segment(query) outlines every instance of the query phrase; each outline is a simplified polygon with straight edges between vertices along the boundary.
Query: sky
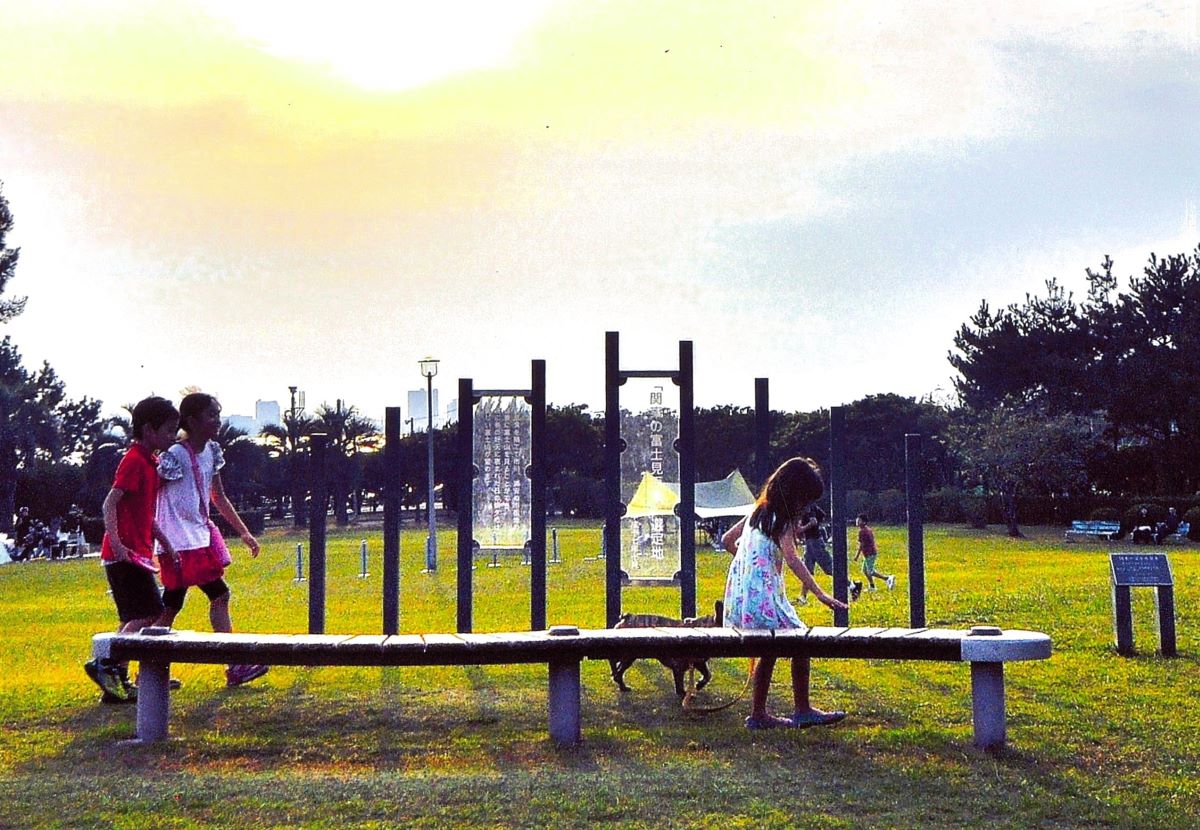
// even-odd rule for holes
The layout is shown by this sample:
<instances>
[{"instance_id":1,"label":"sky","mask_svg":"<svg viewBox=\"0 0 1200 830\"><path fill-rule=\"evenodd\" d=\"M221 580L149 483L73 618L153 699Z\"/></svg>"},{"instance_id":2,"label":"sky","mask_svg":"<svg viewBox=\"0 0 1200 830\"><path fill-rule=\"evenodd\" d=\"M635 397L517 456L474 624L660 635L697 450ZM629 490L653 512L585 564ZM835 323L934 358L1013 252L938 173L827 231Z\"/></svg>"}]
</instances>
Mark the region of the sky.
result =
<instances>
[{"instance_id":1,"label":"sky","mask_svg":"<svg viewBox=\"0 0 1200 830\"><path fill-rule=\"evenodd\" d=\"M1016 303L1054 277L1083 297L1085 269L1112 255L1119 275L1139 274L1150 255L1194 251L1200 186L1200 34L1196 0L1169 2L709 2L693 0L363 2L0 0L0 181L17 223L7 242L22 251L8 294L29 297L24 315L5 326L32 367L49 360L73 396L101 398L108 413L145 396L196 387L220 396L226 413L253 414L256 399L287 401L289 385L305 390L308 406L343 399L374 419L424 385L417 361L439 357L438 396L448 404L465 376L479 388L527 388L532 359L546 359L548 400L604 408L604 332L621 332L621 369L676 369L681 339L693 342L696 405L754 405L754 377L769 377L772 408L808 411L883 393L942 399L951 392L953 334L981 304Z\"/></svg>"}]
</instances>

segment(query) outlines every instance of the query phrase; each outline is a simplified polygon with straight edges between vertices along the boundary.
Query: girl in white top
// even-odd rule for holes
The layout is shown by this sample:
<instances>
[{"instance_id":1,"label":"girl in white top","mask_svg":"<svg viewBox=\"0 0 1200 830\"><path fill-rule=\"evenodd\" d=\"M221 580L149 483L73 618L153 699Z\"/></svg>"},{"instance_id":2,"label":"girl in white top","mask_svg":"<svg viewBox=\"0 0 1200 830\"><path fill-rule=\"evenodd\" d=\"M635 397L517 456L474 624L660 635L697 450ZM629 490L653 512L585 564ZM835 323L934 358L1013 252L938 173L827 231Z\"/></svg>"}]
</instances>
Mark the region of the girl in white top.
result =
<instances>
[{"instance_id":1,"label":"girl in white top","mask_svg":"<svg viewBox=\"0 0 1200 830\"><path fill-rule=\"evenodd\" d=\"M210 506L215 508L237 532L254 558L260 553L259 543L246 526L225 493L220 473L224 461L221 449L215 440L221 425L220 404L213 396L203 393L193 393L184 397L180 406L180 427L187 435L160 455L158 467L160 481L156 517L161 531L171 544L172 552L160 551L160 561L168 576L180 571L183 558L192 555L207 555L211 540L208 516ZM221 574L199 586L210 600L209 615L214 632L229 632L233 630L229 609L230 591ZM187 586L163 590L164 611L157 624L170 627L185 602L187 590ZM260 665L230 665L226 671L228 685L236 686L265 674L268 667ZM201 492L209 497L202 502ZM200 472L198 483L194 470Z\"/></svg>"}]
</instances>

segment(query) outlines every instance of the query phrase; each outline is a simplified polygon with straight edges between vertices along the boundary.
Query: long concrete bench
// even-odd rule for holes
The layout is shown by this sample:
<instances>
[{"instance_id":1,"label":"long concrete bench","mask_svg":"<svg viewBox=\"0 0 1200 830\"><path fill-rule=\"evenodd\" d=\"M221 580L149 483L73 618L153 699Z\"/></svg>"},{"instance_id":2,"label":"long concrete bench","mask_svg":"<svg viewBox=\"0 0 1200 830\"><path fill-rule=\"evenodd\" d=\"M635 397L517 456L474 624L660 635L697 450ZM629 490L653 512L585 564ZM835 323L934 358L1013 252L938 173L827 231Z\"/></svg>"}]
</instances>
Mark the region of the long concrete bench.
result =
<instances>
[{"instance_id":1,"label":"long concrete bench","mask_svg":"<svg viewBox=\"0 0 1200 830\"><path fill-rule=\"evenodd\" d=\"M138 634L98 634L92 646L96 657L140 661L137 712L137 739L148 743L168 736L169 704L169 668L171 663L231 664L246 663L307 666L400 666L546 663L549 668L549 733L559 745L573 745L581 741L581 660L674 657L794 657L949 661L970 663L974 736L976 746L991 749L1003 747L1006 741L1004 662L1049 658L1051 639L1043 633L977 626L969 631L941 629L815 627L805 631L759 631L724 628L661 628L581 630L571 626L557 626L546 632L378 636L253 634L221 634L149 628Z\"/></svg>"}]
</instances>

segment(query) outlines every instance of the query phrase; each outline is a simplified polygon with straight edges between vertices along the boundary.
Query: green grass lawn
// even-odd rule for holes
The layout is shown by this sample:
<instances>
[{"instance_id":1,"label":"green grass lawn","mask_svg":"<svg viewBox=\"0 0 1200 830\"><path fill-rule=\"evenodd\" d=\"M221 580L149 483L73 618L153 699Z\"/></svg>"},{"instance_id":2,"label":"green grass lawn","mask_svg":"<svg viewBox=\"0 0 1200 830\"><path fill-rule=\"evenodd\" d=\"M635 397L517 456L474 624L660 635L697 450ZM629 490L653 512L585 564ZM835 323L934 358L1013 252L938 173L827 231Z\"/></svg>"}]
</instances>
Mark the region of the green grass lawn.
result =
<instances>
[{"instance_id":1,"label":"green grass lawn","mask_svg":"<svg viewBox=\"0 0 1200 830\"><path fill-rule=\"evenodd\" d=\"M1011 541L997 533L938 526L926 532L928 623L960 628L981 622L1044 631L1054 639L1052 660L1007 665L1009 749L993 755L972 748L968 666L960 664L830 660L814 662L814 702L850 711L849 720L826 730L749 732L742 725L748 702L702 717L681 712L666 668L642 661L627 674L632 693L618 693L602 663L583 663L583 744L568 751L554 747L546 732L546 666L377 669L279 667L249 686L226 691L220 667L176 665L185 688L173 695L172 741L151 747L121 747L134 732L134 708L102 706L81 669L94 633L112 628L115 614L97 560L0 566L0 793L0 828L378 827L886 827L1189 828L1200 826L1200 619L1200 556L1194 546L1168 548L1176 580L1178 659L1159 659L1151 589L1134 590L1137 658L1120 658L1113 652L1107 545L1065 544L1058 529ZM308 537L271 530L258 561L242 553L229 573L237 631L307 631L307 583L293 583L295 545ZM382 627L379 530L330 531L327 631L378 634ZM588 561L599 549L599 527L559 526L564 563L549 569L549 622L603 627L603 561ZM439 573L425 575L422 533L406 531L402 545L401 626L403 632L454 631L454 533L442 534ZM509 558L503 568L475 570L476 631L528 628L528 570ZM904 530L880 527L881 569L899 573L897 591L863 595L850 614L854 625L907 625L908 615ZM702 550L698 563L701 611L722 595L727 555ZM746 661L721 660L702 701L720 703L742 691ZM678 591L627 589L625 610L676 613ZM194 591L176 626L207 630L207 602ZM786 666L777 671L771 700L782 710L790 703ZM371 576L358 579L360 538L371 544ZM800 611L809 624L829 624L829 610L813 605Z\"/></svg>"}]
</instances>

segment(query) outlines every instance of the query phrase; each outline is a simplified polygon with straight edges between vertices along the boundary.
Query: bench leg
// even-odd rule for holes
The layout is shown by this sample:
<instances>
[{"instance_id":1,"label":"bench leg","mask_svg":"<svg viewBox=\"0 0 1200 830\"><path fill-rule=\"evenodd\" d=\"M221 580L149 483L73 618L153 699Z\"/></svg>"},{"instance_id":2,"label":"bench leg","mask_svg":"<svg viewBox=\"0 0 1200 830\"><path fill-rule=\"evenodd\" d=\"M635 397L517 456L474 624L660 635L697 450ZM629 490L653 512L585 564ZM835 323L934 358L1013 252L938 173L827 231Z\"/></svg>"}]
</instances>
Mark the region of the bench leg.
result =
<instances>
[{"instance_id":1,"label":"bench leg","mask_svg":"<svg viewBox=\"0 0 1200 830\"><path fill-rule=\"evenodd\" d=\"M1006 742L1006 713L1003 662L971 662L973 724L975 746L985 749L999 749L1004 747Z\"/></svg>"},{"instance_id":2,"label":"bench leg","mask_svg":"<svg viewBox=\"0 0 1200 830\"><path fill-rule=\"evenodd\" d=\"M137 716L137 736L139 741L144 743L165 740L168 736L169 702L169 663L141 662L139 666L138 679Z\"/></svg>"},{"instance_id":3,"label":"bench leg","mask_svg":"<svg viewBox=\"0 0 1200 830\"><path fill-rule=\"evenodd\" d=\"M552 740L560 746L570 746L578 744L581 740L581 705L580 660L574 660L549 662L549 729Z\"/></svg>"}]
</instances>

